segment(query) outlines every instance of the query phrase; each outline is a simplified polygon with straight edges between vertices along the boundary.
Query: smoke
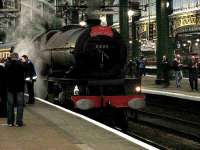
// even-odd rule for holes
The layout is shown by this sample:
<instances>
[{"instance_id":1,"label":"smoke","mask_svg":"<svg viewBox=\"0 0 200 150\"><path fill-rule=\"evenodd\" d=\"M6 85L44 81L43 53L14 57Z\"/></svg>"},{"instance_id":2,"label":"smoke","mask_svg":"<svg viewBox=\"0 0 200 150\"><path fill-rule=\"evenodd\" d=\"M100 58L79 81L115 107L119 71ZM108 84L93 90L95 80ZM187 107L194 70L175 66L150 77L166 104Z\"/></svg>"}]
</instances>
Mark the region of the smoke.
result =
<instances>
[{"instance_id":1,"label":"smoke","mask_svg":"<svg viewBox=\"0 0 200 150\"><path fill-rule=\"evenodd\" d=\"M87 11L88 19L99 19L98 10L100 10L100 6L103 4L103 0L88 0L88 7Z\"/></svg>"},{"instance_id":2,"label":"smoke","mask_svg":"<svg viewBox=\"0 0 200 150\"><path fill-rule=\"evenodd\" d=\"M45 98L47 93L46 90L46 84L42 78L45 78L41 76L40 75L40 71L41 73L43 61L42 60L40 51L36 48L33 42L33 39L39 35L43 33L44 33L50 29L55 28L60 28L62 24L61 20L55 17L53 13L55 12L54 8L54 4L49 4L45 6L51 5L51 7L49 7L50 13L46 12L45 13L36 7L36 5L33 5L31 0L22 0L21 5L21 10L20 17L18 22L18 26L14 29L10 29L7 33L7 41L16 41L15 52L19 53L19 56L26 55L27 55L34 65L38 76L39 77L35 85L35 90L36 96L38 96L42 98Z\"/></svg>"}]
</instances>

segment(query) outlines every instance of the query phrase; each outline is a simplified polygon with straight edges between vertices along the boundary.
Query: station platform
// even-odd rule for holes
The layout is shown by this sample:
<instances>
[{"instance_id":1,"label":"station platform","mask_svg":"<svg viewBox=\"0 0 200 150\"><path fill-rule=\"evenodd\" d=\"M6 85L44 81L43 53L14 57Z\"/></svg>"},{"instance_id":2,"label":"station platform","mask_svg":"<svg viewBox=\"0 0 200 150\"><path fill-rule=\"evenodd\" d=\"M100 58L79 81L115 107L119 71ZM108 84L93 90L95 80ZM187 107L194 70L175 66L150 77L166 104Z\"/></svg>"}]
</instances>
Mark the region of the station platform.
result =
<instances>
[{"instance_id":1,"label":"station platform","mask_svg":"<svg viewBox=\"0 0 200 150\"><path fill-rule=\"evenodd\" d=\"M156 76L149 76L147 75L142 77L142 93L147 94L163 95L166 96L175 97L179 98L184 99L195 101L199 101L200 103L200 80L198 81L199 85L199 91L191 90L189 83L189 79L188 78L184 78L182 79L181 88L176 88L175 80L171 80L170 82L170 86L166 87L163 86L165 85L157 85L155 84Z\"/></svg>"},{"instance_id":2,"label":"station platform","mask_svg":"<svg viewBox=\"0 0 200 150\"><path fill-rule=\"evenodd\" d=\"M8 127L5 118L0 118L0 150L107 150L105 149L114 150L128 150L157 149L149 145L131 137L118 131L86 117L45 101L38 98L34 105L26 105L24 115L24 120L25 126L21 127Z\"/></svg>"}]
</instances>

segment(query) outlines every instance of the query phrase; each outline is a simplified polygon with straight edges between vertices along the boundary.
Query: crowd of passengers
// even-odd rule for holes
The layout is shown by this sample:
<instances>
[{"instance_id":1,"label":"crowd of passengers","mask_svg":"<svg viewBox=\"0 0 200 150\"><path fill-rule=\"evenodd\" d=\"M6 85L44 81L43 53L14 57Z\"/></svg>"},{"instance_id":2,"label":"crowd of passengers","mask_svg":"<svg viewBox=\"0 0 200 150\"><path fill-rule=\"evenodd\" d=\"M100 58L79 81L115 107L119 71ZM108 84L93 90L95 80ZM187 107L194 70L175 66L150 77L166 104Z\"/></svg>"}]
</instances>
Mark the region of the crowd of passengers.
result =
<instances>
[{"instance_id":1,"label":"crowd of passengers","mask_svg":"<svg viewBox=\"0 0 200 150\"><path fill-rule=\"evenodd\" d=\"M34 104L35 100L34 99L34 93L33 89L34 85L34 81L36 80L36 74L35 69L32 62L29 59L27 55L23 55L19 57L18 53L12 52L8 58L6 59L0 59L0 117L7 117L7 122L8 126L13 127L11 126L16 126L20 127L24 125L23 120L23 114L25 103L24 99L24 95L25 85L26 85L29 96L29 99L27 103L32 104ZM16 117L15 114L15 106L16 108Z\"/></svg>"},{"instance_id":2,"label":"crowd of passengers","mask_svg":"<svg viewBox=\"0 0 200 150\"><path fill-rule=\"evenodd\" d=\"M181 88L181 82L183 78L183 72L182 74L183 69L188 70L188 74L189 82L192 92L194 90L198 91L198 78L200 70L200 60L199 58L192 55L192 57L191 55L187 64L183 64L181 58L182 57L178 54L176 54L172 63L169 62L166 56L163 56L161 63L160 61L161 69L161 75L164 83L164 87L168 87L170 84L170 79L172 75L174 74L176 85L177 88ZM146 63L147 63L146 59L142 56L140 58L135 60L136 61L130 60L129 61L127 65L127 72L129 76L129 77L133 77L133 75L134 75L141 78L144 74L145 77L146 73ZM173 70L173 74L172 73Z\"/></svg>"}]
</instances>

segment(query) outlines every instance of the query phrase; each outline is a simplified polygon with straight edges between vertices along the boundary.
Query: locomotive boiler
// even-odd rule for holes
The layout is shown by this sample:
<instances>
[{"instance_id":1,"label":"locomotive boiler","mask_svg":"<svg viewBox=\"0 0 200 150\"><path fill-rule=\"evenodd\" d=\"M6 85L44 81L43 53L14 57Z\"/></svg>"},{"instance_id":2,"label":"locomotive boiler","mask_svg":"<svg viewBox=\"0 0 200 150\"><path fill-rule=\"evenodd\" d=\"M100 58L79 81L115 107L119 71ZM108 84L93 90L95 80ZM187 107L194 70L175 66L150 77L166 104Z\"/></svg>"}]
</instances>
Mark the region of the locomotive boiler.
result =
<instances>
[{"instance_id":1,"label":"locomotive boiler","mask_svg":"<svg viewBox=\"0 0 200 150\"><path fill-rule=\"evenodd\" d=\"M46 98L50 101L75 110L93 111L100 112L108 108L112 108L114 113L113 117L116 123L123 123L120 128L126 128L127 122L126 111L128 108L137 109L144 106L144 96L140 94L141 78L125 78L125 70L127 54L127 48L118 32L111 27L103 26L96 24L85 27L74 25L67 26L59 30L51 30L38 36L34 41L37 53L42 60L40 73L46 86L47 92Z\"/></svg>"},{"instance_id":2,"label":"locomotive boiler","mask_svg":"<svg viewBox=\"0 0 200 150\"><path fill-rule=\"evenodd\" d=\"M87 78L107 78L120 77L123 73L123 67L126 62L126 58L127 50L118 33L110 27L94 26L90 28L86 28L75 26L69 26L62 30L49 31L41 36L37 38L37 49L39 49L42 54L42 58L44 67L43 73L45 74L51 72L52 75L57 76L61 75L66 77Z\"/></svg>"}]
</instances>

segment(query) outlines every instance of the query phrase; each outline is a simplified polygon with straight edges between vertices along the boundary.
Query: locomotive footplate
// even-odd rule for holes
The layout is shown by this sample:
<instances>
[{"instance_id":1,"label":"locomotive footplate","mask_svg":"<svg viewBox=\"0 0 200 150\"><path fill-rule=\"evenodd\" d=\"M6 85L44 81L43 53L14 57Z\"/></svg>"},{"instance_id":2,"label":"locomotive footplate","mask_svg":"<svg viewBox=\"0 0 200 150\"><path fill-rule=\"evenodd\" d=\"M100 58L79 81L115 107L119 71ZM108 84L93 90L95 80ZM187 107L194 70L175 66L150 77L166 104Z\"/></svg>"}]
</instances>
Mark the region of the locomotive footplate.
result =
<instances>
[{"instance_id":1,"label":"locomotive footplate","mask_svg":"<svg viewBox=\"0 0 200 150\"><path fill-rule=\"evenodd\" d=\"M113 79L106 80L84 79L79 79L57 78L48 78L50 92L50 91L53 92L57 91L54 89L58 89L61 91L56 94L58 98L56 99L61 99L58 101L67 101L60 98L64 96L64 98L70 99L73 103L74 107L79 109L86 110L96 108L101 108L109 106L117 108L129 108L138 109L144 107L145 103L144 101L144 97L141 93L140 83L140 79L133 78ZM52 90L52 86L56 86L59 88L53 88Z\"/></svg>"}]
</instances>

